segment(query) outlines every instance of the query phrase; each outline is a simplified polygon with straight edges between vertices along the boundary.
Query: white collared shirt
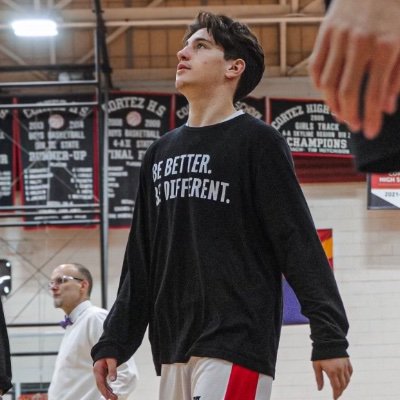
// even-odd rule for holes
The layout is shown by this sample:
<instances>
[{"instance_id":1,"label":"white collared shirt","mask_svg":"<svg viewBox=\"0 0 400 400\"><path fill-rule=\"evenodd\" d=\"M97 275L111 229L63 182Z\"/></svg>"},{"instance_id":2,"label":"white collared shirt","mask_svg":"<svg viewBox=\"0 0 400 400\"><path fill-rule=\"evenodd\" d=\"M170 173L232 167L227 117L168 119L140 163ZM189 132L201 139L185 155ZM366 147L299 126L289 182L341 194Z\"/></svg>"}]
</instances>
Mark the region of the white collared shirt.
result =
<instances>
[{"instance_id":1,"label":"white collared shirt","mask_svg":"<svg viewBox=\"0 0 400 400\"><path fill-rule=\"evenodd\" d=\"M90 301L84 301L73 310L69 316L73 323L67 327L61 343L48 393L48 400L99 400L104 398L97 389L94 375L92 369L93 365L93 361L90 354L91 349L97 342L103 331L103 324L108 311L92 305ZM117 370L117 380L110 385L118 396L118 400L125 400L135 388L138 376L136 366L132 357L129 361L119 366Z\"/></svg>"}]
</instances>

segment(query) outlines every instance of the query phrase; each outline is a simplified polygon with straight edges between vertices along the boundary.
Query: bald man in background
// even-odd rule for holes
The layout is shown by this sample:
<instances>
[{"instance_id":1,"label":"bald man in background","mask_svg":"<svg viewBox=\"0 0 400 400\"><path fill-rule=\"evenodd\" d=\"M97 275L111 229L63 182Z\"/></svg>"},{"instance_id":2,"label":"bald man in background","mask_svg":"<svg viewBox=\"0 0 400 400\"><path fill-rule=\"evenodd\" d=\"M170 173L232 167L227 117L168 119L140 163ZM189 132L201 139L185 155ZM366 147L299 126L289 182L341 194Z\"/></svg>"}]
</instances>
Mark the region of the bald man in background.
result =
<instances>
[{"instance_id":1,"label":"bald man in background","mask_svg":"<svg viewBox=\"0 0 400 400\"><path fill-rule=\"evenodd\" d=\"M62 309L65 313L65 319L60 323L65 329L65 334L61 343L48 393L48 400L97 400L104 399L98 391L92 369L92 360L90 354L91 349L100 337L103 331L103 323L107 315L107 311L93 305L89 300L93 282L90 271L79 263L69 263L57 266L51 275L49 285L54 301L54 307ZM118 379L110 384L120 400L125 400L133 391L136 385L138 375L134 360L132 358L118 368Z\"/></svg>"}]
</instances>

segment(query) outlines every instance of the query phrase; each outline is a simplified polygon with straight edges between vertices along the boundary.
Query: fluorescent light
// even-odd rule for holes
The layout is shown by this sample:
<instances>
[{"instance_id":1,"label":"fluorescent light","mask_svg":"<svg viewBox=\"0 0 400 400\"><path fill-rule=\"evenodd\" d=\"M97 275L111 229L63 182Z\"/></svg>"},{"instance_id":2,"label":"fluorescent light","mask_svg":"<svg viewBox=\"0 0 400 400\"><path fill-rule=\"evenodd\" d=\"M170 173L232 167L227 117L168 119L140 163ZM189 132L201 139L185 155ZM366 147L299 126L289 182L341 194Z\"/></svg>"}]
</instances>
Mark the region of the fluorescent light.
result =
<instances>
[{"instance_id":1,"label":"fluorescent light","mask_svg":"<svg viewBox=\"0 0 400 400\"><path fill-rule=\"evenodd\" d=\"M14 31L15 35L25 37L41 37L56 36L58 33L57 28L57 24L53 21L49 19L26 19L14 21L11 25Z\"/></svg>"}]
</instances>

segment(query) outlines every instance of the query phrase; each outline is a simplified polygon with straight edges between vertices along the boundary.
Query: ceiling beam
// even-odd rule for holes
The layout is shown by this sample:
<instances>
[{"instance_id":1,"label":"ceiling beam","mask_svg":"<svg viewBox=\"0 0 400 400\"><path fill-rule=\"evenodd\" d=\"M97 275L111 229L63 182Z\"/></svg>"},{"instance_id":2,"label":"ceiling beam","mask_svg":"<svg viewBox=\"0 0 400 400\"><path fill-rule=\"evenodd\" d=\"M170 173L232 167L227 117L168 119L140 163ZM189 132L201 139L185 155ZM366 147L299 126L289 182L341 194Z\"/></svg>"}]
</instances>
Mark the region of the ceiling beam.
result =
<instances>
[{"instance_id":1,"label":"ceiling beam","mask_svg":"<svg viewBox=\"0 0 400 400\"><path fill-rule=\"evenodd\" d=\"M106 43L109 44L119 37L122 34L129 28L128 26L124 26L116 29L116 30L106 37ZM94 49L92 49L79 59L76 61L79 65L84 63L94 55Z\"/></svg>"},{"instance_id":2,"label":"ceiling beam","mask_svg":"<svg viewBox=\"0 0 400 400\"><path fill-rule=\"evenodd\" d=\"M16 3L12 0L2 0L2 2L12 9L20 12L25 10L24 7L23 7Z\"/></svg>"},{"instance_id":3,"label":"ceiling beam","mask_svg":"<svg viewBox=\"0 0 400 400\"><path fill-rule=\"evenodd\" d=\"M313 0L308 4L300 9L299 11L302 13L314 13L314 14L318 13L323 13L325 9L324 4L319 0Z\"/></svg>"},{"instance_id":4,"label":"ceiling beam","mask_svg":"<svg viewBox=\"0 0 400 400\"><path fill-rule=\"evenodd\" d=\"M4 54L9 58L15 62L20 65L24 65L24 66L28 65L21 57L6 47L4 45L0 44L0 52ZM40 79L45 80L47 80L47 78L43 73L37 72L32 72L32 74L33 74Z\"/></svg>"},{"instance_id":5,"label":"ceiling beam","mask_svg":"<svg viewBox=\"0 0 400 400\"><path fill-rule=\"evenodd\" d=\"M307 73L306 69L307 65L308 67L309 57L307 57L295 65L288 69L287 74L288 76L292 76L301 71L305 71ZM303 73L302 75L304 75Z\"/></svg>"},{"instance_id":6,"label":"ceiling beam","mask_svg":"<svg viewBox=\"0 0 400 400\"><path fill-rule=\"evenodd\" d=\"M299 13L300 8L299 4L299 0L291 0L291 12L294 13Z\"/></svg>"},{"instance_id":7,"label":"ceiling beam","mask_svg":"<svg viewBox=\"0 0 400 400\"><path fill-rule=\"evenodd\" d=\"M288 5L256 5L208 6L172 7L156 7L158 0L153 0L148 7L126 7L118 8L116 7L103 9L103 16L106 21L123 20L140 20L163 19L167 20L173 18L175 19L186 18L194 19L198 12L202 10L217 13L225 14L235 18L262 16L289 15L292 8ZM91 8L73 9L75 8L63 9L73 1L69 0L60 0L53 6L59 10L59 16L63 21L74 22L94 22L96 17ZM0 0L1 1L8 4L10 10L1 10L0 19L0 23L7 23L12 18L14 18L24 9L12 0Z\"/></svg>"},{"instance_id":8,"label":"ceiling beam","mask_svg":"<svg viewBox=\"0 0 400 400\"><path fill-rule=\"evenodd\" d=\"M194 21L192 18L190 19L181 19L159 20L131 20L105 21L105 26L108 27L149 27L147 28L156 27L185 27ZM240 18L241 22L251 25L262 25L277 24L283 22L290 24L318 24L322 21L323 16L281 16L277 17L248 17ZM86 22L63 22L58 24L60 29L66 28L69 29L88 29L95 28L97 23L88 21ZM0 30L10 29L9 25L4 24L0 24Z\"/></svg>"},{"instance_id":9,"label":"ceiling beam","mask_svg":"<svg viewBox=\"0 0 400 400\"><path fill-rule=\"evenodd\" d=\"M147 7L157 7L165 1L163 0L154 0L150 2Z\"/></svg>"},{"instance_id":10,"label":"ceiling beam","mask_svg":"<svg viewBox=\"0 0 400 400\"><path fill-rule=\"evenodd\" d=\"M244 6L240 5L232 6L216 6L212 7L208 6L198 7L142 7L110 8L104 10L103 16L107 27L133 26L186 26L193 21L194 17L200 10L229 15L234 18L239 19L244 23L255 24L267 24L284 22L291 23L319 23L323 17L323 13L311 13L293 14L291 7L296 4L292 3L290 5L286 4L266 5L258 5ZM59 28L78 28L82 29L95 27L96 21L94 13L89 9L64 9L59 12L60 21ZM5 11L0 14L0 29L9 29L8 21L16 17L19 13L9 11ZM60 0L55 6L62 6L70 0ZM298 0L290 0L295 2Z\"/></svg>"},{"instance_id":11,"label":"ceiling beam","mask_svg":"<svg viewBox=\"0 0 400 400\"><path fill-rule=\"evenodd\" d=\"M284 76L286 75L287 67L287 24L284 22L280 22L279 27L279 43L280 51L279 49L280 61L280 73L283 77Z\"/></svg>"},{"instance_id":12,"label":"ceiling beam","mask_svg":"<svg viewBox=\"0 0 400 400\"><path fill-rule=\"evenodd\" d=\"M179 7L142 7L104 8L103 17L106 22L120 20L141 21L139 20L178 19L188 19L193 20L199 11L209 11L215 13L228 15L234 18L265 16L288 15L291 11L290 5L242 5L220 6L201 6ZM61 14L62 20L70 22L95 21L95 14L88 8L86 9L68 9L62 10Z\"/></svg>"},{"instance_id":13,"label":"ceiling beam","mask_svg":"<svg viewBox=\"0 0 400 400\"><path fill-rule=\"evenodd\" d=\"M53 7L57 9L62 9L69 5L72 1L73 0L61 0Z\"/></svg>"}]
</instances>

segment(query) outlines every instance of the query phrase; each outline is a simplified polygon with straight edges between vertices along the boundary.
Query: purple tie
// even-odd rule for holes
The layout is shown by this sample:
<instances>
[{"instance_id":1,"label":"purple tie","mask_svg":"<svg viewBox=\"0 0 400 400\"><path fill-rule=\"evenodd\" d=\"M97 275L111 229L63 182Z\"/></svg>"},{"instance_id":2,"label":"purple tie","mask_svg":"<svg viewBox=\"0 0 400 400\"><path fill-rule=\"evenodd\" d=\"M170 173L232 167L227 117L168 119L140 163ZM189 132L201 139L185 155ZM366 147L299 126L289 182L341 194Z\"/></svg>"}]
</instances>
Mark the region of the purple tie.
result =
<instances>
[{"instance_id":1,"label":"purple tie","mask_svg":"<svg viewBox=\"0 0 400 400\"><path fill-rule=\"evenodd\" d=\"M60 324L62 328L66 329L68 325L72 325L73 323L71 319L67 316L65 316L64 320L60 321Z\"/></svg>"}]
</instances>

